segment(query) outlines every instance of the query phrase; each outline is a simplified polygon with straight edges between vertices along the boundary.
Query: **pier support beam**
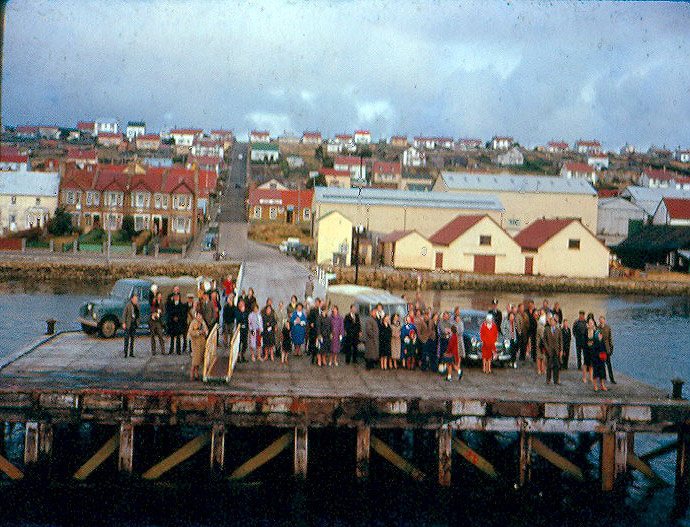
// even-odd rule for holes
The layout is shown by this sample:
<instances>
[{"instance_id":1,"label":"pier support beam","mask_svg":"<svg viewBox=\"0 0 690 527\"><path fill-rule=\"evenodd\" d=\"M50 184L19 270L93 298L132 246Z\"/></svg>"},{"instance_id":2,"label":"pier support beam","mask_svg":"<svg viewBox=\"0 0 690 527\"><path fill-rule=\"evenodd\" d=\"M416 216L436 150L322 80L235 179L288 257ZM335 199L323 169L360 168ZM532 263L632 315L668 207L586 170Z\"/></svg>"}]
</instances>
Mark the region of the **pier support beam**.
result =
<instances>
[{"instance_id":1,"label":"pier support beam","mask_svg":"<svg viewBox=\"0 0 690 527\"><path fill-rule=\"evenodd\" d=\"M73 476L73 478L78 480L83 481L107 459L113 454L118 447L119 439L119 433L115 433L98 451L77 470Z\"/></svg>"},{"instance_id":2,"label":"pier support beam","mask_svg":"<svg viewBox=\"0 0 690 527\"><path fill-rule=\"evenodd\" d=\"M414 479L418 481L422 481L426 479L426 475L420 470L406 460L395 452L385 443L376 437L371 435L370 439L372 448L385 459L398 468L409 475Z\"/></svg>"},{"instance_id":3,"label":"pier support beam","mask_svg":"<svg viewBox=\"0 0 690 527\"><path fill-rule=\"evenodd\" d=\"M534 436L531 440L531 445L535 452L555 466L577 478L578 480L583 481L584 477L582 470L567 459L548 447Z\"/></svg>"},{"instance_id":4,"label":"pier support beam","mask_svg":"<svg viewBox=\"0 0 690 527\"><path fill-rule=\"evenodd\" d=\"M687 507L689 499L688 493L690 489L690 431L683 430L678 433L678 441L676 461L675 488L674 490L676 507L683 509Z\"/></svg>"},{"instance_id":5,"label":"pier support beam","mask_svg":"<svg viewBox=\"0 0 690 527\"><path fill-rule=\"evenodd\" d=\"M239 479L243 478L264 464L272 459L288 447L293 440L293 432L288 432L279 438L258 454L233 471L230 475L230 479Z\"/></svg>"},{"instance_id":6,"label":"pier support beam","mask_svg":"<svg viewBox=\"0 0 690 527\"><path fill-rule=\"evenodd\" d=\"M452 429L446 426L438 430L438 444L439 466L439 472L438 476L440 486L450 486L451 482L451 471L452 449Z\"/></svg>"},{"instance_id":7,"label":"pier support beam","mask_svg":"<svg viewBox=\"0 0 690 527\"><path fill-rule=\"evenodd\" d=\"M223 471L225 458L225 438L226 432L224 423L214 423L211 432L211 444L210 465L212 471Z\"/></svg>"},{"instance_id":8,"label":"pier support beam","mask_svg":"<svg viewBox=\"0 0 690 527\"><path fill-rule=\"evenodd\" d=\"M625 473L627 466L628 436L626 432L610 432L602 434L601 455L601 474L602 490L607 491L611 491L614 489L616 480L619 475Z\"/></svg>"},{"instance_id":9,"label":"pier support beam","mask_svg":"<svg viewBox=\"0 0 690 527\"><path fill-rule=\"evenodd\" d=\"M498 473L493 465L487 460L471 449L467 444L456 438L452 442L454 450L469 462L489 476L494 479L498 478Z\"/></svg>"},{"instance_id":10,"label":"pier support beam","mask_svg":"<svg viewBox=\"0 0 690 527\"><path fill-rule=\"evenodd\" d=\"M370 426L360 425L357 428L356 451L356 476L358 480L367 480L369 476L370 448Z\"/></svg>"},{"instance_id":11,"label":"pier support beam","mask_svg":"<svg viewBox=\"0 0 690 527\"><path fill-rule=\"evenodd\" d=\"M26 422L25 426L24 447L24 461L25 465L32 465L37 463L39 454L39 424L36 422Z\"/></svg>"},{"instance_id":12,"label":"pier support beam","mask_svg":"<svg viewBox=\"0 0 690 527\"><path fill-rule=\"evenodd\" d=\"M294 440L294 473L297 478L302 479L306 478L307 473L308 455L308 431L307 427L295 427Z\"/></svg>"},{"instance_id":13,"label":"pier support beam","mask_svg":"<svg viewBox=\"0 0 690 527\"><path fill-rule=\"evenodd\" d=\"M520 431L519 456L519 484L521 488L531 480L531 459L532 439L531 434L524 431Z\"/></svg>"},{"instance_id":14,"label":"pier support beam","mask_svg":"<svg viewBox=\"0 0 690 527\"><path fill-rule=\"evenodd\" d=\"M120 424L119 445L118 468L120 472L131 474L133 470L134 433L134 425L128 422L124 422Z\"/></svg>"},{"instance_id":15,"label":"pier support beam","mask_svg":"<svg viewBox=\"0 0 690 527\"><path fill-rule=\"evenodd\" d=\"M53 429L52 424L45 422L41 422L39 425L39 453L41 457L49 458L52 454L53 438Z\"/></svg>"},{"instance_id":16,"label":"pier support beam","mask_svg":"<svg viewBox=\"0 0 690 527\"><path fill-rule=\"evenodd\" d=\"M142 474L142 478L148 480L157 479L162 475L179 464L185 461L190 457L203 448L210 442L210 434L207 432L189 441L175 452L158 463Z\"/></svg>"}]
</instances>

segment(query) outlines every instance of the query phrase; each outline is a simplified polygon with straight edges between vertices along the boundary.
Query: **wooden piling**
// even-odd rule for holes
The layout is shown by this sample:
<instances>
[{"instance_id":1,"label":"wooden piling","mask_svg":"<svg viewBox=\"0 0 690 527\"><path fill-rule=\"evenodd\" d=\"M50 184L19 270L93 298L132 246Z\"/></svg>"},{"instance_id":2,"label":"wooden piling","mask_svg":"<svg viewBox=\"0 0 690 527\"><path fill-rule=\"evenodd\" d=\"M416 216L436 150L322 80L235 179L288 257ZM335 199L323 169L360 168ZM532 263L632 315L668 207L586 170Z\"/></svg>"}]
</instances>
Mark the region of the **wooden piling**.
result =
<instances>
[{"instance_id":1,"label":"wooden piling","mask_svg":"<svg viewBox=\"0 0 690 527\"><path fill-rule=\"evenodd\" d=\"M369 475L370 449L370 427L365 425L359 425L357 428L356 451L356 475L357 479L362 480L368 479Z\"/></svg>"},{"instance_id":2,"label":"wooden piling","mask_svg":"<svg viewBox=\"0 0 690 527\"><path fill-rule=\"evenodd\" d=\"M474 451L464 442L456 438L452 442L454 450L469 462L495 480L498 476L498 473L493 465L487 460Z\"/></svg>"},{"instance_id":3,"label":"wooden piling","mask_svg":"<svg viewBox=\"0 0 690 527\"><path fill-rule=\"evenodd\" d=\"M627 468L627 454L628 440L627 433L623 432L609 432L602 434L601 455L601 478L602 490L607 491L611 491L614 489L617 477L625 472Z\"/></svg>"},{"instance_id":4,"label":"wooden piling","mask_svg":"<svg viewBox=\"0 0 690 527\"><path fill-rule=\"evenodd\" d=\"M531 480L531 449L532 445L531 440L531 434L523 430L520 432L519 453L519 485L522 487Z\"/></svg>"},{"instance_id":5,"label":"wooden piling","mask_svg":"<svg viewBox=\"0 0 690 527\"><path fill-rule=\"evenodd\" d=\"M39 453L41 457L48 458L52 455L53 437L53 429L52 424L45 422L41 422L39 425Z\"/></svg>"},{"instance_id":6,"label":"wooden piling","mask_svg":"<svg viewBox=\"0 0 690 527\"><path fill-rule=\"evenodd\" d=\"M37 463L39 454L39 423L30 421L25 423L24 448L24 461L25 465L32 465Z\"/></svg>"},{"instance_id":7,"label":"wooden piling","mask_svg":"<svg viewBox=\"0 0 690 527\"><path fill-rule=\"evenodd\" d=\"M5 422L0 420L0 456L4 456L6 452L5 445L6 424Z\"/></svg>"},{"instance_id":8,"label":"wooden piling","mask_svg":"<svg viewBox=\"0 0 690 527\"><path fill-rule=\"evenodd\" d=\"M688 493L690 486L690 431L682 430L678 434L678 443L676 461L675 486L674 492L676 505L682 508L688 503Z\"/></svg>"},{"instance_id":9,"label":"wooden piling","mask_svg":"<svg viewBox=\"0 0 690 527\"><path fill-rule=\"evenodd\" d=\"M582 482L584 479L584 475L581 469L565 458L547 446L535 437L531 437L531 445L535 452L554 465L564 471L572 475Z\"/></svg>"},{"instance_id":10,"label":"wooden piling","mask_svg":"<svg viewBox=\"0 0 690 527\"><path fill-rule=\"evenodd\" d=\"M299 427L295 427L294 440L294 473L297 478L301 479L306 478L307 473L308 455L308 431L307 427L297 426Z\"/></svg>"},{"instance_id":11,"label":"wooden piling","mask_svg":"<svg viewBox=\"0 0 690 527\"><path fill-rule=\"evenodd\" d=\"M225 453L225 436L226 432L224 423L214 423L212 427L211 436L211 445L210 462L211 470L222 471L224 470Z\"/></svg>"},{"instance_id":12,"label":"wooden piling","mask_svg":"<svg viewBox=\"0 0 690 527\"><path fill-rule=\"evenodd\" d=\"M119 448L118 465L119 471L126 473L131 474L133 470L134 433L134 425L129 422L122 422L120 426Z\"/></svg>"},{"instance_id":13,"label":"wooden piling","mask_svg":"<svg viewBox=\"0 0 690 527\"><path fill-rule=\"evenodd\" d=\"M438 430L438 442L439 472L438 477L440 486L450 486L451 482L451 471L452 449L452 429L446 426Z\"/></svg>"}]
</instances>

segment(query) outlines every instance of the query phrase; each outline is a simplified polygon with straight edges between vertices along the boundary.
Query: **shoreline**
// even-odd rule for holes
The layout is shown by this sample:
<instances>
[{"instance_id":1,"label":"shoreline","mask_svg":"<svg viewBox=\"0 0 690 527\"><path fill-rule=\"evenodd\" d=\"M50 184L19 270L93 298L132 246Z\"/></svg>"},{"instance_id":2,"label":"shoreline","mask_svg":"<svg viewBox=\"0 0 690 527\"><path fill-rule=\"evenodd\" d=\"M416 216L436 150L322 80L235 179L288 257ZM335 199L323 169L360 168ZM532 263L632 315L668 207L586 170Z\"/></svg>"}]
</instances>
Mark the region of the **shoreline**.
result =
<instances>
[{"instance_id":1,"label":"shoreline","mask_svg":"<svg viewBox=\"0 0 690 527\"><path fill-rule=\"evenodd\" d=\"M185 275L197 276L201 275L217 278L230 274L236 277L241 263L235 262L210 263L198 262L186 262L171 260L158 262L146 261L129 261L93 262L83 261L78 262L64 261L31 261L11 260L9 261L0 261L0 281L53 280L77 280L92 283L103 283L112 282L119 279L141 276L169 276L173 277Z\"/></svg>"},{"instance_id":2,"label":"shoreline","mask_svg":"<svg viewBox=\"0 0 690 527\"><path fill-rule=\"evenodd\" d=\"M489 275L461 272L439 272L375 269L359 267L359 284L389 290L455 290L500 291L519 293L585 293L608 294L647 294L663 296L690 295L690 282L677 282L648 279L602 278L575 278L513 275ZM355 269L350 268L333 268L337 283L354 283Z\"/></svg>"}]
</instances>

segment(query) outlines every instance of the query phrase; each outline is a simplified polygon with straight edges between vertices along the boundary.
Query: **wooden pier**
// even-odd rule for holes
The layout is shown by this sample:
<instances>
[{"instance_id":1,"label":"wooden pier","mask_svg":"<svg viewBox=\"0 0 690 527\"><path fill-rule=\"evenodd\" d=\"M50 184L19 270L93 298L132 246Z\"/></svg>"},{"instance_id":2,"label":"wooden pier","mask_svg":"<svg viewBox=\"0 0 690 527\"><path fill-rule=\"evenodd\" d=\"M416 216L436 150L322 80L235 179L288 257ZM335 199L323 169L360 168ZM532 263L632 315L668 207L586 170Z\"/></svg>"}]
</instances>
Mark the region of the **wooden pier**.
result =
<instances>
[{"instance_id":1,"label":"wooden pier","mask_svg":"<svg viewBox=\"0 0 690 527\"><path fill-rule=\"evenodd\" d=\"M53 426L88 421L118 430L99 450L87 453L73 478L84 481L110 455L117 455L117 468L124 473L133 474L137 430L147 426L195 426L200 434L174 452L160 452L160 461L136 476L153 480L201 450L208 451L210 469L239 480L286 449L293 448L295 477L307 477L309 462L309 431L325 427L346 427L356 432L354 472L360 480L369 477L371 449L418 481L431 478L398 454L376 434L384 429L424 429L438 432L438 483L451 485L451 464L465 460L491 477L499 477L499 470L492 464L491 452L475 452L459 438L458 431L511 432L519 435L519 485L529 482L533 459L538 455L578 480L583 478L582 469L540 440L546 434L597 433L601 443L601 483L603 490L613 490L620 475L631 468L658 479L648 464L653 457L677 450L676 490L679 498L686 499L690 482L689 452L690 448L690 403L620 374L609 392L593 392L591 384L582 384L581 373L572 369L562 372L560 385L546 385L529 361L519 369L497 369L488 377L478 368L466 368L462 381L445 382L442 376L428 372L366 370L362 363L322 369L312 365L308 357L291 358L288 366L275 362L238 363L230 383L205 383L188 381L189 356L151 356L148 337L137 338L135 358L122 357L122 339L104 340L74 331L52 336L0 361L0 422L21 423L25 426L24 466L0 456L0 470L12 479L20 479L51 452ZM226 456L234 428L271 427L282 431L279 438L240 466L226 466ZM640 455L634 452L634 433L674 434L669 444L658 451Z\"/></svg>"}]
</instances>

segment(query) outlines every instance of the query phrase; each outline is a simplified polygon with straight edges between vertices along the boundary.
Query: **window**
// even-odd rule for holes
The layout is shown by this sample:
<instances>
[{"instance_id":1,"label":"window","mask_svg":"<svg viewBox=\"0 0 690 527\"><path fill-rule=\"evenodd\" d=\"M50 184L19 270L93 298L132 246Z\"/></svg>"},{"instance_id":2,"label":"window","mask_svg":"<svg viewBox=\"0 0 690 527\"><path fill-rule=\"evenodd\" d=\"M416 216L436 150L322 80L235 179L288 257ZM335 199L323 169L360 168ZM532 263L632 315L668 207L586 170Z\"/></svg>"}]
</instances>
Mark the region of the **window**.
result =
<instances>
[{"instance_id":1,"label":"window","mask_svg":"<svg viewBox=\"0 0 690 527\"><path fill-rule=\"evenodd\" d=\"M270 207L269 212L269 218L272 219L276 219L277 215L277 211L276 207Z\"/></svg>"},{"instance_id":2,"label":"window","mask_svg":"<svg viewBox=\"0 0 690 527\"><path fill-rule=\"evenodd\" d=\"M92 202L95 206L99 205L100 199L100 193L98 192L93 192L89 193L92 195Z\"/></svg>"},{"instance_id":3,"label":"window","mask_svg":"<svg viewBox=\"0 0 690 527\"><path fill-rule=\"evenodd\" d=\"M35 204L36 206L40 206L41 202L41 198L40 197L36 197L35 200Z\"/></svg>"},{"instance_id":4,"label":"window","mask_svg":"<svg viewBox=\"0 0 690 527\"><path fill-rule=\"evenodd\" d=\"M168 195L162 195L161 198L161 204L163 209L167 209L168 207Z\"/></svg>"},{"instance_id":5,"label":"window","mask_svg":"<svg viewBox=\"0 0 690 527\"><path fill-rule=\"evenodd\" d=\"M16 204L17 200L16 196L11 196L11 204L14 205Z\"/></svg>"},{"instance_id":6,"label":"window","mask_svg":"<svg viewBox=\"0 0 690 527\"><path fill-rule=\"evenodd\" d=\"M87 213L84 215L85 221L85 225L87 226L91 226L92 222L92 219L91 214Z\"/></svg>"},{"instance_id":7,"label":"window","mask_svg":"<svg viewBox=\"0 0 690 527\"><path fill-rule=\"evenodd\" d=\"M510 227L519 227L520 223L520 220L516 218L511 218L507 219L507 225Z\"/></svg>"},{"instance_id":8,"label":"window","mask_svg":"<svg viewBox=\"0 0 690 527\"><path fill-rule=\"evenodd\" d=\"M154 208L159 209L161 208L161 195L159 194L155 194L154 197Z\"/></svg>"},{"instance_id":9,"label":"window","mask_svg":"<svg viewBox=\"0 0 690 527\"><path fill-rule=\"evenodd\" d=\"M143 216L138 215L134 217L134 225L135 231L142 231L144 228L144 220Z\"/></svg>"},{"instance_id":10,"label":"window","mask_svg":"<svg viewBox=\"0 0 690 527\"><path fill-rule=\"evenodd\" d=\"M303 210L303 219L306 221L310 219L310 209L306 208L304 209Z\"/></svg>"},{"instance_id":11,"label":"window","mask_svg":"<svg viewBox=\"0 0 690 527\"><path fill-rule=\"evenodd\" d=\"M482 246L491 246L491 235L480 235L479 240L479 244Z\"/></svg>"},{"instance_id":12,"label":"window","mask_svg":"<svg viewBox=\"0 0 690 527\"><path fill-rule=\"evenodd\" d=\"M262 215L262 210L261 206L255 206L254 209L253 217L256 219L261 219Z\"/></svg>"},{"instance_id":13,"label":"window","mask_svg":"<svg viewBox=\"0 0 690 527\"><path fill-rule=\"evenodd\" d=\"M93 203L93 197L91 192L87 192L86 197L86 204L87 206L91 206Z\"/></svg>"},{"instance_id":14,"label":"window","mask_svg":"<svg viewBox=\"0 0 690 527\"><path fill-rule=\"evenodd\" d=\"M580 249L580 239L569 239L568 243L568 247L569 249L578 250Z\"/></svg>"}]
</instances>

